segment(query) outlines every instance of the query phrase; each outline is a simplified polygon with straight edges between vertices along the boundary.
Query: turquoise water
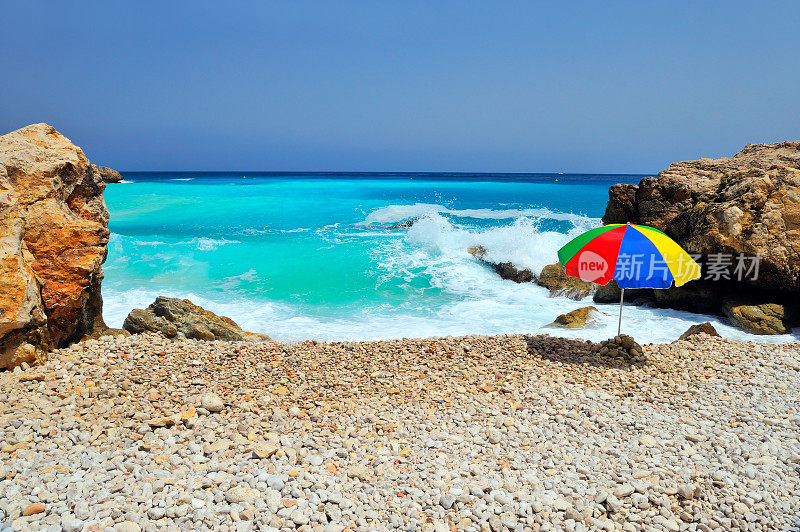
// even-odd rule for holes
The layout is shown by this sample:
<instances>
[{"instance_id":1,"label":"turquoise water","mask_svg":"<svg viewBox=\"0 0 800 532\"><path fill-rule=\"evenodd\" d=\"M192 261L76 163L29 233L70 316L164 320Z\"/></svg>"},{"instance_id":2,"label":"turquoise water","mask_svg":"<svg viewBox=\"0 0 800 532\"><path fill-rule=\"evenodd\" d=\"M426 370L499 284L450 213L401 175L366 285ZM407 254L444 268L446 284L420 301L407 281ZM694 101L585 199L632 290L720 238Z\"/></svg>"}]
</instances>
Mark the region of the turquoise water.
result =
<instances>
[{"instance_id":1,"label":"turquoise water","mask_svg":"<svg viewBox=\"0 0 800 532\"><path fill-rule=\"evenodd\" d=\"M108 186L104 195L111 214L111 237L103 287L106 322L117 327L132 308L147 306L158 295L187 297L213 311L230 316L244 328L285 340L303 339L346 340L479 333L539 332L559 314L581 306L574 301L551 297L541 286L504 281L466 252L469 247L483 244L490 260L511 262L537 271L556 260L556 250L575 235L600 223L610 183L639 181L639 176L539 175L283 175L243 173L125 173L125 182ZM703 317L690 314L626 307L626 325L662 324L644 340L669 340ZM609 307L608 318L577 334L586 338L606 338L616 327L616 309ZM386 226L418 217L411 229L392 229Z\"/></svg>"}]
</instances>

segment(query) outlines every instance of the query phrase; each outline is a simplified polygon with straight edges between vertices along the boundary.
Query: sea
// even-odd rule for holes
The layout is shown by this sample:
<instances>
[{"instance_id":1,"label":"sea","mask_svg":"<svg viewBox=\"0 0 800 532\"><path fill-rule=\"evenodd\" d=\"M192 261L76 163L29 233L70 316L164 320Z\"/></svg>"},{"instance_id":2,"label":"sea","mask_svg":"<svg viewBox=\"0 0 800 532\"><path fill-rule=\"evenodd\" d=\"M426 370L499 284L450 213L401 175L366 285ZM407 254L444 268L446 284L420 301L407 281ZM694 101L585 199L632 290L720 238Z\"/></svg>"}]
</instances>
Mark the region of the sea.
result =
<instances>
[{"instance_id":1,"label":"sea","mask_svg":"<svg viewBox=\"0 0 800 532\"><path fill-rule=\"evenodd\" d=\"M410 173L287 173L241 172L124 172L124 181L107 187L104 196L110 212L110 239L103 283L104 317L108 325L119 328L132 308L145 308L159 295L189 299L207 309L234 319L242 328L284 341L311 339L333 341L478 334L541 333L599 341L616 335L619 305L550 297L548 290L533 283L519 284L502 278L467 252L471 246L484 246L487 260L511 263L538 273L545 265L557 262L556 250L581 232L600 225L612 183L637 183L642 175ZM672 342L691 325L709 320L724 337L765 341L727 325L723 318L626 304L621 328L641 342ZM569 330L549 326L558 315L592 303L600 310L588 328ZM768 338L772 341L797 341L793 335ZM397 226L412 219L410 227Z\"/></svg>"}]
</instances>

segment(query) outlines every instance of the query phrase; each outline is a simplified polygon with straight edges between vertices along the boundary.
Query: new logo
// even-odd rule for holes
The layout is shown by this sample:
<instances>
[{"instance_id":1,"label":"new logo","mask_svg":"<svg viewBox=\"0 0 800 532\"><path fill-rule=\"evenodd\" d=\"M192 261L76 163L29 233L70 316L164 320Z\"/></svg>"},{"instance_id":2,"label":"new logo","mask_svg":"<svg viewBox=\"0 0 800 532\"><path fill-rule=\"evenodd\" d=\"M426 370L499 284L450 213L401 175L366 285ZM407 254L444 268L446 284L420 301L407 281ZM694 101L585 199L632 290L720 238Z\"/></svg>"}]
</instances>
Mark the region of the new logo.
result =
<instances>
[{"instance_id":1,"label":"new logo","mask_svg":"<svg viewBox=\"0 0 800 532\"><path fill-rule=\"evenodd\" d=\"M587 250L582 252L578 258L578 271L580 279L590 282L593 282L603 277L608 272L608 263L603 257L596 253Z\"/></svg>"}]
</instances>

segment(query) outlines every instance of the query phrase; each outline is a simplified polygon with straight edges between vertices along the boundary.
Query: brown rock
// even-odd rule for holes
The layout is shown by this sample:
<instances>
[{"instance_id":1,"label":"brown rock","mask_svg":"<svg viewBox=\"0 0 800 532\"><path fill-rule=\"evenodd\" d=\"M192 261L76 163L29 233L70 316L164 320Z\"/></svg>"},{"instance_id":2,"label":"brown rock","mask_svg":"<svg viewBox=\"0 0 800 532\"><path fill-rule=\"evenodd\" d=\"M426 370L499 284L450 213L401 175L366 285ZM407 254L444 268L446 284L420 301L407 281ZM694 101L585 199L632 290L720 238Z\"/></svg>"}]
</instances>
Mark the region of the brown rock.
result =
<instances>
[{"instance_id":1,"label":"brown rock","mask_svg":"<svg viewBox=\"0 0 800 532\"><path fill-rule=\"evenodd\" d=\"M104 327L100 286L103 275L101 265L106 257L108 213L102 195L105 186L96 168L90 164L82 151L48 124L34 124L0 137L0 367L12 367L21 363L39 361L52 346L63 346Z\"/></svg>"},{"instance_id":2,"label":"brown rock","mask_svg":"<svg viewBox=\"0 0 800 532\"><path fill-rule=\"evenodd\" d=\"M97 169L104 183L117 183L123 180L123 176L117 171L108 167L102 166L98 166Z\"/></svg>"},{"instance_id":3,"label":"brown rock","mask_svg":"<svg viewBox=\"0 0 800 532\"><path fill-rule=\"evenodd\" d=\"M589 306L574 310L568 313L560 315L549 325L564 328L581 328L587 326L587 321L593 313L599 312L594 306Z\"/></svg>"},{"instance_id":4,"label":"brown rock","mask_svg":"<svg viewBox=\"0 0 800 532\"><path fill-rule=\"evenodd\" d=\"M763 303L759 304L737 300L726 300L723 304L723 312L731 321L734 326L752 334L765 335L786 334L791 332L789 313L784 305L773 303Z\"/></svg>"},{"instance_id":5,"label":"brown rock","mask_svg":"<svg viewBox=\"0 0 800 532\"><path fill-rule=\"evenodd\" d=\"M216 338L215 334L211 332L208 328L201 324L195 324L193 325L189 325L185 334L187 338L193 338L198 340L211 341L215 340ZM174 336L174 334L170 334L170 336Z\"/></svg>"},{"instance_id":6,"label":"brown rock","mask_svg":"<svg viewBox=\"0 0 800 532\"><path fill-rule=\"evenodd\" d=\"M266 442L261 442L263 443L258 443L253 446L253 452L255 456L261 459L267 459L271 457L275 454L280 450L280 446L278 444Z\"/></svg>"},{"instance_id":7,"label":"brown rock","mask_svg":"<svg viewBox=\"0 0 800 532\"><path fill-rule=\"evenodd\" d=\"M679 340L686 340L696 335L703 333L708 335L713 336L719 337L720 336L716 330L710 322L704 322L699 324L695 324L689 327L689 329L680 336Z\"/></svg>"},{"instance_id":8,"label":"brown rock","mask_svg":"<svg viewBox=\"0 0 800 532\"><path fill-rule=\"evenodd\" d=\"M637 219L638 213L636 203L636 194L638 190L638 186L634 184L617 184L611 186L609 190L609 200L603 221L605 223L624 223L615 220L626 220Z\"/></svg>"},{"instance_id":9,"label":"brown rock","mask_svg":"<svg viewBox=\"0 0 800 532\"><path fill-rule=\"evenodd\" d=\"M536 282L550 291L550 295L554 297L565 297L576 300L582 299L593 293L596 285L592 283L573 277L566 275L563 266L559 263L555 263L544 267Z\"/></svg>"},{"instance_id":10,"label":"brown rock","mask_svg":"<svg viewBox=\"0 0 800 532\"><path fill-rule=\"evenodd\" d=\"M177 421L173 418L175 417L163 416L162 417L154 418L147 421L148 425L153 428L162 427L168 427L174 425Z\"/></svg>"},{"instance_id":11,"label":"brown rock","mask_svg":"<svg viewBox=\"0 0 800 532\"><path fill-rule=\"evenodd\" d=\"M614 185L609 192L609 200L603 222L607 224L631 222L651 226L663 231L691 253L707 255L718 253L752 256L761 255L761 261L758 278L741 283L760 290L783 291L788 301L797 300L800 291L800 141L769 144L749 144L732 158L704 159L675 163L655 177L644 178L638 185ZM723 294L741 293L743 288L716 282L716 291ZM662 299L662 304L672 305L668 299Z\"/></svg>"},{"instance_id":12,"label":"brown rock","mask_svg":"<svg viewBox=\"0 0 800 532\"><path fill-rule=\"evenodd\" d=\"M32 373L26 373L19 376L18 380L20 382L43 381L46 379L44 373L38 372Z\"/></svg>"},{"instance_id":13,"label":"brown rock","mask_svg":"<svg viewBox=\"0 0 800 532\"><path fill-rule=\"evenodd\" d=\"M23 516L29 516L39 514L45 512L46 508L44 504L38 503L27 505L23 511Z\"/></svg>"},{"instance_id":14,"label":"brown rock","mask_svg":"<svg viewBox=\"0 0 800 532\"><path fill-rule=\"evenodd\" d=\"M169 298L160 296L146 309L133 309L124 321L123 328L133 334L139 334L145 332L160 332L168 337L175 337L179 332L188 338L211 341L215 340L238 341L244 340L259 341L270 341L270 336L243 331L233 320L224 316L220 316L197 305L186 299Z\"/></svg>"},{"instance_id":15,"label":"brown rock","mask_svg":"<svg viewBox=\"0 0 800 532\"><path fill-rule=\"evenodd\" d=\"M502 262L498 263L485 259L486 249L482 246L468 248L468 252L482 262L490 266L502 279L511 280L518 283L532 282L536 280L536 277L530 269L517 267L512 262Z\"/></svg>"}]
</instances>

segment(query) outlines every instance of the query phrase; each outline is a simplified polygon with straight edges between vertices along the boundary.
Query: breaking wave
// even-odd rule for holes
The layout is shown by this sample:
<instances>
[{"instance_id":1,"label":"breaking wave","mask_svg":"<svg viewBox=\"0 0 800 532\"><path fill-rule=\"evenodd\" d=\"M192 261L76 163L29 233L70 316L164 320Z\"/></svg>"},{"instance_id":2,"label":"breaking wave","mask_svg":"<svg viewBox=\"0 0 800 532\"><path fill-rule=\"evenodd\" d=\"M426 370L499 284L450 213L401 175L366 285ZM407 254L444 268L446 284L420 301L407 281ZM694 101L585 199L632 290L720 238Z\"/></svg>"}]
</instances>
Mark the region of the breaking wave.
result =
<instances>
[{"instance_id":1,"label":"breaking wave","mask_svg":"<svg viewBox=\"0 0 800 532\"><path fill-rule=\"evenodd\" d=\"M567 221L577 223L581 223L591 219L581 214L565 213L551 210L547 208L513 209L453 209L437 204L416 203L412 205L390 205L376 210L368 215L362 224L386 223L399 222L414 218L419 218L436 214L444 214L456 217L491 220L500 220L515 219L523 217Z\"/></svg>"}]
</instances>

